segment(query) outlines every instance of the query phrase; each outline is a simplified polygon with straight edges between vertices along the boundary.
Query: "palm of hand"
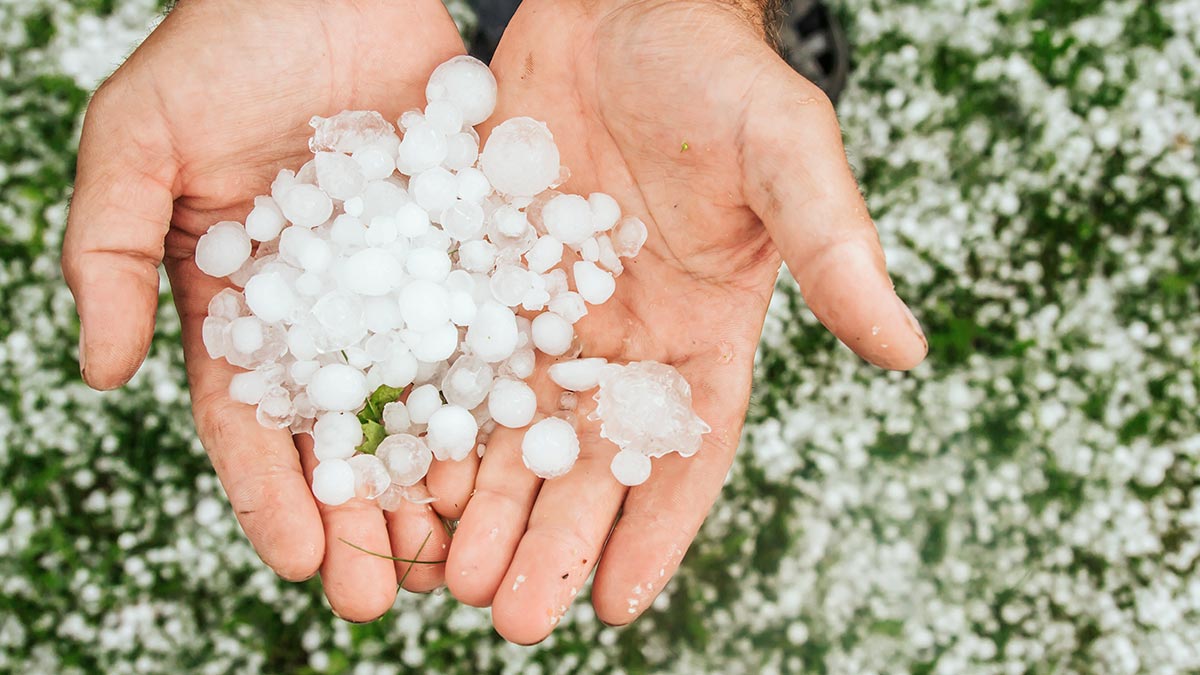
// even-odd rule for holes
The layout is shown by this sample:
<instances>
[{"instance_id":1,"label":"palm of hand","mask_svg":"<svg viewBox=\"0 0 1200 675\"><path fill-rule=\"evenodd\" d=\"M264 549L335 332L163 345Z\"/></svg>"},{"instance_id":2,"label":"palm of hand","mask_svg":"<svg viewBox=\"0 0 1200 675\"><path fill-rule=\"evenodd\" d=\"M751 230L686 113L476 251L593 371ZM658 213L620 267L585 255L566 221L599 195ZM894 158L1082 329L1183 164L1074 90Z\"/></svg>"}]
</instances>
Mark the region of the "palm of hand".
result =
<instances>
[{"instance_id":1,"label":"palm of hand","mask_svg":"<svg viewBox=\"0 0 1200 675\"><path fill-rule=\"evenodd\" d=\"M298 168L307 158L308 121L313 114L332 115L344 109L378 110L391 119L424 102L424 83L435 66L463 50L456 28L438 0L397 3L369 0L336 0L330 3L182 2L92 99L81 142L79 172L63 259L64 271L76 297L81 319L81 364L88 382L103 389L118 386L131 376L148 350L158 298L157 264L164 258L180 313L197 429L244 529L266 563L287 579L302 579L320 570L330 603L339 615L356 620L374 619L393 604L397 578L410 567L360 553L338 541L412 558L428 533L422 558L437 557L449 540L434 512L414 506L383 516L376 506L359 503L335 509L319 508L307 485L314 462L310 442L295 445L289 433L259 427L253 409L228 400L228 382L237 369L209 358L200 338L209 299L226 284L200 273L192 260L197 237L218 220L241 220L281 167ZM405 581L408 588L428 589L441 584L441 566L415 568Z\"/></svg>"}]
</instances>

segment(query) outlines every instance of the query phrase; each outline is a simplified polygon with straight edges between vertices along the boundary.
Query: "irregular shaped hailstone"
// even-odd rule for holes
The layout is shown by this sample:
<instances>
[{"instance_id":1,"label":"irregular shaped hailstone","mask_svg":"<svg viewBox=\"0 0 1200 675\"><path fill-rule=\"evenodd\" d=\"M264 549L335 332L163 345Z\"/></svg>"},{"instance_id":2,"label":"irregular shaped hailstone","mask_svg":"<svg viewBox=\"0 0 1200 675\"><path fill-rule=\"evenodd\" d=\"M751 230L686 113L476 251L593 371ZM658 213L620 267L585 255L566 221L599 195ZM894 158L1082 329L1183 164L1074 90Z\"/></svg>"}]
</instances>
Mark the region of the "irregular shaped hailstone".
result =
<instances>
[{"instance_id":1,"label":"irregular shaped hailstone","mask_svg":"<svg viewBox=\"0 0 1200 675\"><path fill-rule=\"evenodd\" d=\"M607 360L599 357L593 357L568 360L551 365L548 371L550 377L553 382L564 389L577 392L590 390L598 386L600 377L607 364Z\"/></svg>"},{"instance_id":2,"label":"irregular shaped hailstone","mask_svg":"<svg viewBox=\"0 0 1200 675\"><path fill-rule=\"evenodd\" d=\"M701 436L712 430L692 409L690 386L674 367L651 361L641 361L622 366L608 365L599 377L599 390L595 396L597 406L590 418L601 420L601 436L612 441L623 449L632 449L651 457L660 457L671 452L678 452L681 456L689 457L699 450L702 442Z\"/></svg>"},{"instance_id":3,"label":"irregular shaped hailstone","mask_svg":"<svg viewBox=\"0 0 1200 675\"><path fill-rule=\"evenodd\" d=\"M394 134L395 129L380 113L373 111L343 111L329 118L315 116L310 119L309 125L315 129L314 134L309 141L309 148L313 153L328 152L353 153L361 148L385 139Z\"/></svg>"},{"instance_id":4,"label":"irregular shaped hailstone","mask_svg":"<svg viewBox=\"0 0 1200 675\"><path fill-rule=\"evenodd\" d=\"M461 113L463 123L468 126L474 126L487 119L494 110L497 96L497 82L486 64L470 56L462 55L453 58L439 65L432 73L426 87L426 98L429 103L437 101L448 101L454 104Z\"/></svg>"},{"instance_id":5,"label":"irregular shaped hailstone","mask_svg":"<svg viewBox=\"0 0 1200 675\"><path fill-rule=\"evenodd\" d=\"M494 128L484 146L480 161L483 172L496 190L513 197L531 197L543 191L558 179L560 168L560 155L551 133L545 124L528 117L518 117L506 121Z\"/></svg>"},{"instance_id":6,"label":"irregular shaped hailstone","mask_svg":"<svg viewBox=\"0 0 1200 675\"><path fill-rule=\"evenodd\" d=\"M526 432L522 444L522 456L524 464L539 477L548 479L565 475L573 466L578 456L580 448L576 431L570 423L557 417L548 417L531 426Z\"/></svg>"}]
</instances>

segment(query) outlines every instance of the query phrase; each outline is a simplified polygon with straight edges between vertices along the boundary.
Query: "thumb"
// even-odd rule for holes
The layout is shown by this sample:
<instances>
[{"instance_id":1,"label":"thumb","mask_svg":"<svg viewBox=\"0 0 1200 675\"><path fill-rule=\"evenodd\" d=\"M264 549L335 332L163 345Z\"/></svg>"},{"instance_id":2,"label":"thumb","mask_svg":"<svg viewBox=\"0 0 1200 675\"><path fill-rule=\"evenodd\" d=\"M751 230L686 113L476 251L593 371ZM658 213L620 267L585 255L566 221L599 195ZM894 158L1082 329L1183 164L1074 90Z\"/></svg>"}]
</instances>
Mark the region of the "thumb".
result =
<instances>
[{"instance_id":1,"label":"thumb","mask_svg":"<svg viewBox=\"0 0 1200 675\"><path fill-rule=\"evenodd\" d=\"M799 285L805 300L818 319L857 355L880 367L904 370L917 366L927 354L927 342L915 317L893 289L877 233L847 161L836 116L826 95L774 56L772 63L765 68L751 89L741 129L744 188L749 205L762 220Z\"/></svg>"},{"instance_id":2,"label":"thumb","mask_svg":"<svg viewBox=\"0 0 1200 675\"><path fill-rule=\"evenodd\" d=\"M83 124L74 190L63 247L61 268L75 299L80 320L80 367L86 382L97 389L112 389L128 381L145 358L151 341L158 302L158 272L173 205L172 187L177 172L164 122L144 102L147 98L114 78L104 84L92 99Z\"/></svg>"}]
</instances>

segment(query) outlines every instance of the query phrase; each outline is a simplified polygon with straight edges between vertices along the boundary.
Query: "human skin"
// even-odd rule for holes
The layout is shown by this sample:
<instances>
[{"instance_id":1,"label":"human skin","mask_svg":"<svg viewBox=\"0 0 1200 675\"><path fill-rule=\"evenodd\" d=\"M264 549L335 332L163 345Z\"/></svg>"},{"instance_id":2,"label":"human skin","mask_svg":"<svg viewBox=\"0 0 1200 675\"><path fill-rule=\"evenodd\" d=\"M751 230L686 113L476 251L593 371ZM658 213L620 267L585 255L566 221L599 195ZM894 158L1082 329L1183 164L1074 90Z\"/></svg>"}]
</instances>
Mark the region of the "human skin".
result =
<instances>
[{"instance_id":1,"label":"human skin","mask_svg":"<svg viewBox=\"0 0 1200 675\"><path fill-rule=\"evenodd\" d=\"M361 553L342 542L412 558L428 535L421 559L443 559L450 540L437 515L429 506L410 505L386 515L374 504L356 499L336 508L317 504L307 484L315 460L309 438L259 426L254 408L230 401L226 388L236 368L208 357L200 336L209 299L227 283L202 274L192 261L197 238L219 220L242 220L281 167L296 169L308 159L309 117L353 109L377 110L393 121L405 110L424 105L424 84L437 64L464 51L456 28L439 0L259 0L183 0L93 97L84 121L75 188L63 249L62 268L76 300L81 322L80 365L86 382L99 389L118 388L134 374L150 347L158 300L158 264L165 263L179 312L196 427L241 525L263 560L284 579L300 580L319 572L333 612L353 622L374 619L392 607L399 579L410 566ZM435 468L431 477L449 504L461 503L470 488L471 465ZM429 590L442 584L443 565L415 566L404 582L409 590Z\"/></svg>"},{"instance_id":2,"label":"human skin","mask_svg":"<svg viewBox=\"0 0 1200 675\"><path fill-rule=\"evenodd\" d=\"M627 624L643 612L672 577L722 487L738 443L750 393L753 358L781 260L786 261L812 311L840 340L869 362L890 369L912 369L928 350L918 323L892 289L877 233L845 157L837 119L826 95L787 66L765 42L761 5L710 0L525 0L508 26L491 64L500 85L497 110L485 127L524 114L546 122L572 175L561 189L573 193L606 192L649 226L649 240L638 258L628 261L612 301L593 308L577 326L584 354L618 361L655 360L676 366L692 385L695 410L713 427L697 456L657 458L649 481L629 490L614 480L608 466L617 448L599 435L598 424L585 419L594 402L582 395L577 416L582 453L570 474L545 482L532 475L520 461L521 430L499 429L493 434L450 550L445 577L452 593L464 603L492 606L497 632L515 643L535 643L548 635L594 569L592 600L598 617L607 624ZM544 373L553 360L542 356L534 380L542 413L554 413L559 393Z\"/></svg>"}]
</instances>

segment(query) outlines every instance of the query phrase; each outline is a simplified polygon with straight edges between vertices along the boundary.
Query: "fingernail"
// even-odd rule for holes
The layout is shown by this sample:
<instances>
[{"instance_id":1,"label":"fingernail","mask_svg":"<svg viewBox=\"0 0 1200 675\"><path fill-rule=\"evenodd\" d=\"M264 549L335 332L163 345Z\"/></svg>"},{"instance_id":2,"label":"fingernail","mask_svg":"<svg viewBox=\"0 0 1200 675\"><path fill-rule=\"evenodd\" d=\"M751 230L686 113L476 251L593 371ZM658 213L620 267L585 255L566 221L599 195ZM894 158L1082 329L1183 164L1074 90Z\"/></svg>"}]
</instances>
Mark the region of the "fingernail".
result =
<instances>
[{"instance_id":1,"label":"fingernail","mask_svg":"<svg viewBox=\"0 0 1200 675\"><path fill-rule=\"evenodd\" d=\"M81 321L80 326L79 335L78 358L81 376L86 380L86 351L83 325Z\"/></svg>"},{"instance_id":2,"label":"fingernail","mask_svg":"<svg viewBox=\"0 0 1200 675\"><path fill-rule=\"evenodd\" d=\"M917 335L925 346L926 352L928 349L928 342L923 330L915 316L907 305L901 301L901 306L908 321L915 334Z\"/></svg>"}]
</instances>

